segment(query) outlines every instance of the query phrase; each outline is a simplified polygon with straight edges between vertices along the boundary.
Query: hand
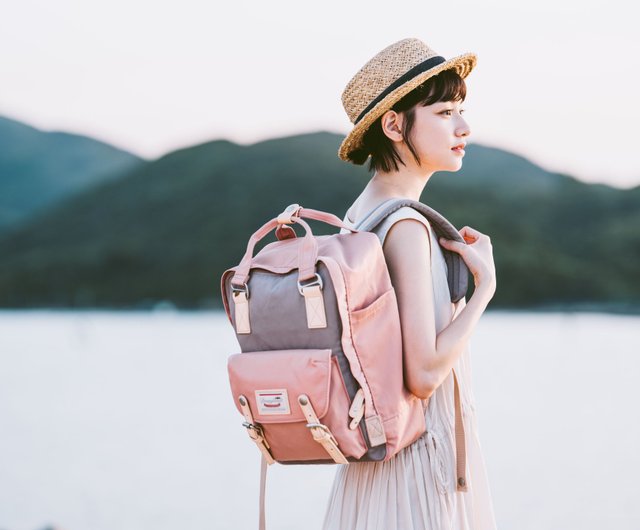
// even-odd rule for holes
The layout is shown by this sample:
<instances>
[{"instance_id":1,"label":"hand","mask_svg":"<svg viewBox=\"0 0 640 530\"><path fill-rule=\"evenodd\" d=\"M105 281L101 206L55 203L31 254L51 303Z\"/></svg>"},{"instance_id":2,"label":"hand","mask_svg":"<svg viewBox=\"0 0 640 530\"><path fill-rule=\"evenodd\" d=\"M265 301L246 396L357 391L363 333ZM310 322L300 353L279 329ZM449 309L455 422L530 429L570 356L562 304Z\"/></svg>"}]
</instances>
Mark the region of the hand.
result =
<instances>
[{"instance_id":1,"label":"hand","mask_svg":"<svg viewBox=\"0 0 640 530\"><path fill-rule=\"evenodd\" d=\"M468 226L466 226L458 231L466 243L446 239L441 237L439 241L444 248L458 253L463 259L473 276L476 289L481 286L495 292L496 279L496 275L491 242L490 237Z\"/></svg>"}]
</instances>

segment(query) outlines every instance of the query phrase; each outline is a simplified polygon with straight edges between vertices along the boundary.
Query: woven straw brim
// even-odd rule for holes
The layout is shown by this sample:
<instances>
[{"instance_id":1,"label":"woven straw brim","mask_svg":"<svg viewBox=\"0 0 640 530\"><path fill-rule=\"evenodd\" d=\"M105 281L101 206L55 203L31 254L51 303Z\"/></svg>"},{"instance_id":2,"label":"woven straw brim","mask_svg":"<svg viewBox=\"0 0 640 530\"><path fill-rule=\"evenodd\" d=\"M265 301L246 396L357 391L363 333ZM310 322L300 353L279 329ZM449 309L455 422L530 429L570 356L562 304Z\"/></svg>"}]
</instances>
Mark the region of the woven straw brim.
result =
<instances>
[{"instance_id":1,"label":"woven straw brim","mask_svg":"<svg viewBox=\"0 0 640 530\"><path fill-rule=\"evenodd\" d=\"M445 70L451 69L455 69L462 78L466 78L475 66L477 62L477 55L473 53L466 53L448 60L433 68L420 74L390 93L383 99L361 119L343 141L339 149L338 155L343 161L353 162L348 155L354 150L362 147L362 140L365 133L369 127L398 101L403 97L428 79L436 75Z\"/></svg>"}]
</instances>

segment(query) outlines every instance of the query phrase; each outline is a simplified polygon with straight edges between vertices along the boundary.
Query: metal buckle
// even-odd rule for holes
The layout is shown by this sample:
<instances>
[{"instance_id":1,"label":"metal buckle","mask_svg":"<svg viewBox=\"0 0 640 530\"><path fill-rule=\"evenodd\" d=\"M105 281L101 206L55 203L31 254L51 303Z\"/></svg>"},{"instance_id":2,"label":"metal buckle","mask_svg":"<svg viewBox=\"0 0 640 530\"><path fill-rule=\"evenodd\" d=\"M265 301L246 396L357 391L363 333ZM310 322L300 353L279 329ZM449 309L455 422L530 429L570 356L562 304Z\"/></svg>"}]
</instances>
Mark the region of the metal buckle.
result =
<instances>
[{"instance_id":1,"label":"metal buckle","mask_svg":"<svg viewBox=\"0 0 640 530\"><path fill-rule=\"evenodd\" d=\"M315 428L319 428L327 432L327 433L331 433L330 432L327 426L320 423L308 423L307 422L306 427L310 429Z\"/></svg>"},{"instance_id":2,"label":"metal buckle","mask_svg":"<svg viewBox=\"0 0 640 530\"><path fill-rule=\"evenodd\" d=\"M254 430L259 433L261 432L261 427L259 426L246 421L242 422L242 424L245 428Z\"/></svg>"},{"instance_id":3,"label":"metal buckle","mask_svg":"<svg viewBox=\"0 0 640 530\"><path fill-rule=\"evenodd\" d=\"M245 421L241 424L249 431L254 431L260 438L264 438L263 431L261 427L261 426L250 423L246 421ZM254 437L249 433L252 438Z\"/></svg>"},{"instance_id":4,"label":"metal buckle","mask_svg":"<svg viewBox=\"0 0 640 530\"><path fill-rule=\"evenodd\" d=\"M315 274L315 279L311 280L310 283L309 283L302 285L299 280L297 283L298 289L298 290L301 295L303 295L303 293L302 289L306 287L314 286L315 285L319 285L321 291L323 288L323 283L322 279L318 273Z\"/></svg>"},{"instance_id":5,"label":"metal buckle","mask_svg":"<svg viewBox=\"0 0 640 530\"><path fill-rule=\"evenodd\" d=\"M248 298L249 300L249 291L248 284L244 282L243 287L238 287L233 284L231 284L232 293L241 292L245 292L247 300Z\"/></svg>"},{"instance_id":6,"label":"metal buckle","mask_svg":"<svg viewBox=\"0 0 640 530\"><path fill-rule=\"evenodd\" d=\"M247 429L248 436L255 442L262 445L268 449L270 449L270 446L264 434L264 430L260 425L252 424L246 421L241 424Z\"/></svg>"},{"instance_id":7,"label":"metal buckle","mask_svg":"<svg viewBox=\"0 0 640 530\"><path fill-rule=\"evenodd\" d=\"M318 423L307 423L306 427L310 429L314 438L318 440L327 438L337 445L338 445L337 441L334 436L330 430L326 425ZM316 433L315 429L321 430L325 434Z\"/></svg>"}]
</instances>

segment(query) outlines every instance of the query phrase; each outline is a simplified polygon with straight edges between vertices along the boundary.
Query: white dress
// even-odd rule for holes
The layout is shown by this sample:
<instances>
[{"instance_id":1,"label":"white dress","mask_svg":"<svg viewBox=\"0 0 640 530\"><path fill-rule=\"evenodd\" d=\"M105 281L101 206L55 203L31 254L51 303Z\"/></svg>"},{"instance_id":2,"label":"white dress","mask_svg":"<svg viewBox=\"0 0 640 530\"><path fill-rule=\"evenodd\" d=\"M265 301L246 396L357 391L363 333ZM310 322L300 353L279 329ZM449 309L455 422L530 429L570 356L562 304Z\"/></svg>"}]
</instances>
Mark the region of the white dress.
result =
<instances>
[{"instance_id":1,"label":"white dress","mask_svg":"<svg viewBox=\"0 0 640 530\"><path fill-rule=\"evenodd\" d=\"M466 476L468 492L456 492L454 381L451 373L431 396L425 413L427 430L417 441L402 450L388 462L361 462L338 466L325 515L323 530L494 530L496 526L490 489L478 433L475 402L471 386L471 367L468 346L455 364L458 379L466 441ZM465 305L464 298L456 304L451 303L447 280L447 266L435 234L425 217L409 207L403 207L386 218L376 231L382 242L393 222L400 218L413 217L428 227L431 240L431 261L437 334L447 326ZM344 224L354 226L345 215Z\"/></svg>"}]
</instances>

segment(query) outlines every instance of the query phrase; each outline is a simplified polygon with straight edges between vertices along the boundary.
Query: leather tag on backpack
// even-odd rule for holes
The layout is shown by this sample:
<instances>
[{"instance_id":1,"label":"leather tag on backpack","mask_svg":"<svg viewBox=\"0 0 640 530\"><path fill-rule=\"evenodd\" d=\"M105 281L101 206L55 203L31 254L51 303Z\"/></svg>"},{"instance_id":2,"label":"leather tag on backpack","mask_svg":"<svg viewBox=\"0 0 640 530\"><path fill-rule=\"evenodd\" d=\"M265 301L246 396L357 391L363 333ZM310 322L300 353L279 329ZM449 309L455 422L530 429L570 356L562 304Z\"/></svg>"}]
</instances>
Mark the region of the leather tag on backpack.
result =
<instances>
[{"instance_id":1,"label":"leather tag on backpack","mask_svg":"<svg viewBox=\"0 0 640 530\"><path fill-rule=\"evenodd\" d=\"M304 288L303 293L305 300L305 304L307 320L308 329L321 328L326 328L327 326L326 315L322 291L318 285Z\"/></svg>"},{"instance_id":2,"label":"leather tag on backpack","mask_svg":"<svg viewBox=\"0 0 640 530\"><path fill-rule=\"evenodd\" d=\"M365 418L365 422L370 443L372 447L375 447L386 443L386 437L380 416L370 416L372 417Z\"/></svg>"},{"instance_id":3,"label":"leather tag on backpack","mask_svg":"<svg viewBox=\"0 0 640 530\"><path fill-rule=\"evenodd\" d=\"M258 413L262 415L287 415L291 413L289 403L287 389L275 389L271 390L255 390L256 401L258 408Z\"/></svg>"},{"instance_id":4,"label":"leather tag on backpack","mask_svg":"<svg viewBox=\"0 0 640 530\"><path fill-rule=\"evenodd\" d=\"M249 316L249 311L248 300L245 292L234 293L233 297L235 310L236 333L241 334L250 334L251 330Z\"/></svg>"}]
</instances>

